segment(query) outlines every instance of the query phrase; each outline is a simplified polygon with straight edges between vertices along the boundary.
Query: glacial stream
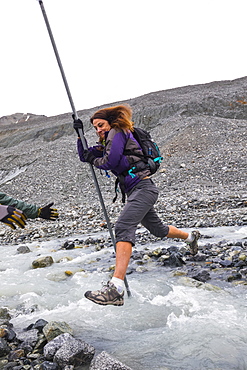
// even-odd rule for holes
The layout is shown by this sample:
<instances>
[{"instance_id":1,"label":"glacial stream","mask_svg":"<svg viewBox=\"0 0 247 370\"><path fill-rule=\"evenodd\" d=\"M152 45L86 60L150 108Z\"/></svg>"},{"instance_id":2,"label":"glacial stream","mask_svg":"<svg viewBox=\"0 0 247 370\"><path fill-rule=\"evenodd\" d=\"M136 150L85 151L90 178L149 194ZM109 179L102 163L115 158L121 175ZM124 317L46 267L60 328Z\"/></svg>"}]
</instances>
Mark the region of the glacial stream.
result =
<instances>
[{"instance_id":1,"label":"glacial stream","mask_svg":"<svg viewBox=\"0 0 247 370\"><path fill-rule=\"evenodd\" d=\"M182 276L175 276L170 269L158 267L146 272L134 273L127 276L132 298L125 297L124 307L99 306L84 298L84 291L100 288L102 281L108 280L109 273L103 271L99 261L98 268L89 273L83 270L85 264L106 254L113 254L111 248L95 251L79 248L68 250L61 250L62 238L50 241L38 241L27 244L32 253L17 254L17 245L0 246L0 307L7 307L13 316L11 321L16 329L23 329L40 318L50 321L65 321L73 330L75 337L80 338L94 346L97 354L104 350L117 359L134 370L169 370L173 369L196 370L214 369L221 370L247 370L247 286L230 284L224 288L217 288L209 283L204 284ZM247 226L203 229L203 232L214 237L209 241L243 239L247 237ZM51 267L32 269L32 261L42 256L51 255L55 262ZM64 271L72 271L72 276L66 275ZM144 246L136 246L141 250Z\"/></svg>"}]
</instances>

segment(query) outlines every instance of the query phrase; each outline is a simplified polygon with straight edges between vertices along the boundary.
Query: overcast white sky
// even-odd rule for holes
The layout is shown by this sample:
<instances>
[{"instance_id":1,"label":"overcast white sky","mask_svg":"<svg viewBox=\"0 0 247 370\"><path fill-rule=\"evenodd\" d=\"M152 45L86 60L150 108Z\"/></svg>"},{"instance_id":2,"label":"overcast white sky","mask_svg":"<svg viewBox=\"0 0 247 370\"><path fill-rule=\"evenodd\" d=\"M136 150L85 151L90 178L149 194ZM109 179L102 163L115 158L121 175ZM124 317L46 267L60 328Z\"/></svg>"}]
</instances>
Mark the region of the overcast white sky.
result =
<instances>
[{"instance_id":1,"label":"overcast white sky","mask_svg":"<svg viewBox=\"0 0 247 370\"><path fill-rule=\"evenodd\" d=\"M43 0L44 5L76 108L80 110L135 97L148 93L187 85L202 84L213 81L228 80L246 76L246 16L247 4L245 0ZM38 0L0 0L1 63L0 68L1 87L0 92L0 117L18 112L23 113L43 114L48 116L71 112L71 108L46 27Z\"/></svg>"}]
</instances>

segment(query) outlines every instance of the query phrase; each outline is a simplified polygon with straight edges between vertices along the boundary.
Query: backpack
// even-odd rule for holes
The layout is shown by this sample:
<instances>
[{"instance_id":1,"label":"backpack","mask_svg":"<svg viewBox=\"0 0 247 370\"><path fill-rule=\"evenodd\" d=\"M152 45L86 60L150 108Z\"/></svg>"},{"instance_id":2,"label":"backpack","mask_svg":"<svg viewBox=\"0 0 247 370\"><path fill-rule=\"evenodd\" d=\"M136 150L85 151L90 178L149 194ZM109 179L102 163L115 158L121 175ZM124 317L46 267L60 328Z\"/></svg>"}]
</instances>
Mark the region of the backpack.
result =
<instances>
[{"instance_id":1,"label":"backpack","mask_svg":"<svg viewBox=\"0 0 247 370\"><path fill-rule=\"evenodd\" d=\"M127 172L132 176L134 173L139 171L148 166L152 175L160 168L160 163L163 159L160 152L158 145L152 140L150 133L143 129L135 127L133 133L132 131L134 137L139 144L141 148L143 153L139 154L133 151L129 150L125 150L124 153L126 155L134 155L142 159L141 163L137 162L135 166L134 166Z\"/></svg>"},{"instance_id":2,"label":"backpack","mask_svg":"<svg viewBox=\"0 0 247 370\"><path fill-rule=\"evenodd\" d=\"M115 182L115 192L116 194L113 200L113 204L117 198L117 192L118 184L124 181L123 177L128 174L132 177L136 177L135 173L142 170L146 169L148 167L152 175L160 168L160 163L164 158L160 155L160 151L158 146L152 139L150 133L143 129L135 127L132 133L135 138L139 144L141 148L143 153L136 153L136 151L132 151L127 149L124 150L124 155L134 155L141 158L142 160L135 163L131 169L118 176ZM125 195L121 188L122 196L122 202L125 203Z\"/></svg>"}]
</instances>

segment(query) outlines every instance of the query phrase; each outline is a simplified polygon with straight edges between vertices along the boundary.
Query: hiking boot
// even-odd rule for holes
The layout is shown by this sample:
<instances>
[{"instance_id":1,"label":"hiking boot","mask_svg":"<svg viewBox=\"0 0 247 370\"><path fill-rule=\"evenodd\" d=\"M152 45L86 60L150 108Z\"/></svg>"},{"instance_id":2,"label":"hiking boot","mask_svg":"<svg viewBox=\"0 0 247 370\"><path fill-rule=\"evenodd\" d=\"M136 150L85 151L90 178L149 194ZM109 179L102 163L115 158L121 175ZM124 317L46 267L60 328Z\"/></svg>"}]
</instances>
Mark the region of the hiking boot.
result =
<instances>
[{"instance_id":1,"label":"hiking boot","mask_svg":"<svg viewBox=\"0 0 247 370\"><path fill-rule=\"evenodd\" d=\"M187 242L188 246L189 244L191 254L194 255L196 255L198 251L198 240L200 237L201 236L199 231L198 230L194 230L193 232L192 230L191 236L192 234L193 240L191 242Z\"/></svg>"},{"instance_id":2,"label":"hiking boot","mask_svg":"<svg viewBox=\"0 0 247 370\"><path fill-rule=\"evenodd\" d=\"M122 306L124 303L124 291L120 294L114 284L109 281L108 282L103 284L103 286L101 290L93 291L88 291L83 295L87 298L95 303L102 305L109 305Z\"/></svg>"}]
</instances>

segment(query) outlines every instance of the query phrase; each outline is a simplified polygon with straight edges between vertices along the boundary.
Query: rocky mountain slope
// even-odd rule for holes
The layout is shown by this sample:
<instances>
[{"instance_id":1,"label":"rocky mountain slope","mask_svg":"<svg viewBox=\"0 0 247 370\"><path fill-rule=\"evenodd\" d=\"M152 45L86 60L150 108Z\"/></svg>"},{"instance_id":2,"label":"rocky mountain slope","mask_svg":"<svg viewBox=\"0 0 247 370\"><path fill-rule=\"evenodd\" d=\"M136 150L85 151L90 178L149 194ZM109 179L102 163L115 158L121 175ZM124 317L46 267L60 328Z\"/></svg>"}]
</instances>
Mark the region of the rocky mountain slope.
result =
<instances>
[{"instance_id":1,"label":"rocky mountain slope","mask_svg":"<svg viewBox=\"0 0 247 370\"><path fill-rule=\"evenodd\" d=\"M153 178L162 191L157 206L161 217L180 226L242 225L247 223L246 207L247 203L246 177L247 125L247 76L233 81L223 81L200 85L188 86L151 93L125 101L108 104L104 106L126 103L132 107L135 124L151 131L153 137L159 145L164 159L160 170ZM73 129L71 113L51 117L17 114L0 118L0 179L1 191L30 203L43 204L53 200L60 213L61 230L71 232L84 227L83 219L91 217L96 222L102 220L99 203L89 167L78 160L76 149L76 136ZM113 223L121 207L120 199L116 204L112 204L114 189L114 177L108 178L97 170L95 170ZM89 122L89 118L94 111L101 108L97 106L91 109L82 110L77 113L84 123L89 145L97 141ZM32 227L38 226L36 222Z\"/></svg>"}]
</instances>

